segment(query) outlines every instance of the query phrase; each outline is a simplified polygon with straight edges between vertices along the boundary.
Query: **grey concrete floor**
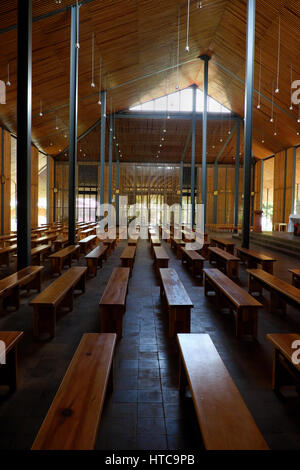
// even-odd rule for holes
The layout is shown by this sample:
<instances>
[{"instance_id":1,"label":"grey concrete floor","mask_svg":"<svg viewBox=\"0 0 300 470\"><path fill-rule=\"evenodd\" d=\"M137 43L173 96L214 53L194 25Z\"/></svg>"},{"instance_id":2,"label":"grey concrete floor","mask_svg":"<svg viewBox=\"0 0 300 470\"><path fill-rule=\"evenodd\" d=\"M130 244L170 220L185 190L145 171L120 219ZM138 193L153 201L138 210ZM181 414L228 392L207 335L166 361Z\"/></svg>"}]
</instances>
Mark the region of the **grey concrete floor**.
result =
<instances>
[{"instance_id":1,"label":"grey concrete floor","mask_svg":"<svg viewBox=\"0 0 300 470\"><path fill-rule=\"evenodd\" d=\"M180 399L177 387L178 379L178 352L175 340L167 337L167 314L162 310L157 279L154 272L148 241L139 241L133 275L130 281L126 313L124 317L123 338L118 344L114 361L114 392L107 396L99 428L96 449L149 450L171 449L175 450L202 449L201 437L191 398ZM47 342L35 341L32 335L32 308L28 304L35 294L23 297L20 310L11 314L0 311L0 330L23 330L25 335L19 349L20 382L17 392L10 396L0 395L0 449L29 449L46 414L83 333L99 331L99 316L98 303L114 267L120 265L120 256L126 244L122 240L94 279L88 280L86 293L76 297L73 312L61 316L57 322L57 334L53 340ZM300 312L290 306L286 317L269 313L264 307L259 313L259 327L258 342L237 340L235 336L235 324L233 315L216 311L213 299L204 297L202 286L175 257L168 244L162 242L170 256L170 266L175 268L194 304L192 312L191 331L195 333L209 333L218 351L271 449L300 449L300 397L295 393L290 393L290 397L280 398L271 391L272 348L266 339L266 334L273 332L300 332ZM299 267L299 260L260 248L258 250L277 256L275 274L290 282L289 267ZM240 266L240 285L246 289L247 279L245 268ZM53 280L46 265L43 288ZM8 273L3 268L0 273L1 277ZM84 266L84 257L79 262Z\"/></svg>"}]
</instances>

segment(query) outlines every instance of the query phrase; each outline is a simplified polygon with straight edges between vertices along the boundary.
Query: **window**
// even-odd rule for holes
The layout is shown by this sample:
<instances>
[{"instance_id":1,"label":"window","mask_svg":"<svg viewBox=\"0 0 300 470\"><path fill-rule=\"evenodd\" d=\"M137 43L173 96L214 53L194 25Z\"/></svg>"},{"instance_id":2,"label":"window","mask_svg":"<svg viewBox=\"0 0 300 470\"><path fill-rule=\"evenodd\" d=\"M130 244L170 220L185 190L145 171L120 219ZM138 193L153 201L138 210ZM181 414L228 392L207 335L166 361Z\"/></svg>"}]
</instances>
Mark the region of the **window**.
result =
<instances>
[{"instance_id":1,"label":"window","mask_svg":"<svg viewBox=\"0 0 300 470\"><path fill-rule=\"evenodd\" d=\"M262 204L263 215L262 220L262 231L272 231L273 225L273 203L274 181L274 158L269 158L263 162L263 181Z\"/></svg>"},{"instance_id":2,"label":"window","mask_svg":"<svg viewBox=\"0 0 300 470\"><path fill-rule=\"evenodd\" d=\"M192 112L193 93L193 89L190 87L180 91L164 96L130 108L131 111L135 111L172 112ZM230 110L211 97L208 97L208 112L225 113L230 113ZM203 92L199 89L197 90L196 108L197 112L203 112L204 98Z\"/></svg>"},{"instance_id":3,"label":"window","mask_svg":"<svg viewBox=\"0 0 300 470\"><path fill-rule=\"evenodd\" d=\"M17 216L16 212L17 190L17 174L16 157L17 141L13 136L11 139L11 231L16 231L17 229L17 222L16 218Z\"/></svg>"},{"instance_id":4,"label":"window","mask_svg":"<svg viewBox=\"0 0 300 470\"><path fill-rule=\"evenodd\" d=\"M43 154L39 152L38 161L38 225L46 224L48 219L47 214L47 157Z\"/></svg>"}]
</instances>

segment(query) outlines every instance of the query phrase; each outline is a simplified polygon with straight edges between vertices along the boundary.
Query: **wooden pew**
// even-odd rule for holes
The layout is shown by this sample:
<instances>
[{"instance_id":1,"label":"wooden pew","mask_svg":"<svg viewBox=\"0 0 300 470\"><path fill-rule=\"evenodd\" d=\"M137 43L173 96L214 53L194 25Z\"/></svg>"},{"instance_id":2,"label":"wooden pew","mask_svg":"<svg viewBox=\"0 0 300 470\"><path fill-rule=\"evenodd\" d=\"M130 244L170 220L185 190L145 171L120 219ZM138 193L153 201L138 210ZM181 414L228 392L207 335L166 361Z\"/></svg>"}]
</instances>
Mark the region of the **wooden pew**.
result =
<instances>
[{"instance_id":1,"label":"wooden pew","mask_svg":"<svg viewBox=\"0 0 300 470\"><path fill-rule=\"evenodd\" d=\"M39 265L43 264L45 257L47 257L51 251L51 245L41 245L36 247L31 250L31 261L33 265Z\"/></svg>"},{"instance_id":2,"label":"wooden pew","mask_svg":"<svg viewBox=\"0 0 300 470\"><path fill-rule=\"evenodd\" d=\"M172 268L160 268L159 270L161 283L160 288L160 296L166 301L169 317L169 337L173 337L178 332L182 332L186 333L190 332L190 324L191 308L193 308L193 304L178 276L176 271Z\"/></svg>"},{"instance_id":3,"label":"wooden pew","mask_svg":"<svg viewBox=\"0 0 300 470\"><path fill-rule=\"evenodd\" d=\"M128 242L128 246L133 246L137 247L139 239L129 239Z\"/></svg>"},{"instance_id":4,"label":"wooden pew","mask_svg":"<svg viewBox=\"0 0 300 470\"><path fill-rule=\"evenodd\" d=\"M5 245L6 241L13 239L17 238L16 237L15 234L9 234L5 235L1 235L0 238L0 245L2 249Z\"/></svg>"},{"instance_id":5,"label":"wooden pew","mask_svg":"<svg viewBox=\"0 0 300 470\"><path fill-rule=\"evenodd\" d=\"M36 289L39 293L41 290L41 273L44 267L40 266L29 266L11 275L0 280L0 298L3 298L3 306L5 309L9 307L13 307L18 309L20 305L20 290L26 288L28 292L31 289Z\"/></svg>"},{"instance_id":6,"label":"wooden pew","mask_svg":"<svg viewBox=\"0 0 300 470\"><path fill-rule=\"evenodd\" d=\"M261 253L255 251L251 249L249 249L238 247L237 250L237 254L240 259L244 262L247 262L247 268L249 269L256 268L259 263L262 267L262 269L270 273L271 274L273 274L273 266L276 259L270 257Z\"/></svg>"},{"instance_id":7,"label":"wooden pew","mask_svg":"<svg viewBox=\"0 0 300 470\"><path fill-rule=\"evenodd\" d=\"M108 251L107 254L110 255L112 251L113 250L115 249L117 241L115 240L117 239L104 239L103 241L103 245L107 246Z\"/></svg>"},{"instance_id":8,"label":"wooden pew","mask_svg":"<svg viewBox=\"0 0 300 470\"><path fill-rule=\"evenodd\" d=\"M55 239L56 241L57 235L55 234L52 234L48 235L34 239L31 243L33 247L35 247L39 245L51 244Z\"/></svg>"},{"instance_id":9,"label":"wooden pew","mask_svg":"<svg viewBox=\"0 0 300 470\"><path fill-rule=\"evenodd\" d=\"M289 269L289 273L290 271L292 274L292 285L298 288L300 288L300 269Z\"/></svg>"},{"instance_id":10,"label":"wooden pew","mask_svg":"<svg viewBox=\"0 0 300 470\"><path fill-rule=\"evenodd\" d=\"M229 277L233 277L238 278L239 274L239 263L240 259L237 257L219 248L215 247L209 247L209 260L210 264L215 263L218 268L223 270Z\"/></svg>"},{"instance_id":11,"label":"wooden pew","mask_svg":"<svg viewBox=\"0 0 300 470\"><path fill-rule=\"evenodd\" d=\"M284 313L286 313L286 304L288 303L298 308L300 307L300 289L261 269L252 269L248 270L248 287L249 293L258 292L261 294L264 288L270 292L269 312L275 312L280 309Z\"/></svg>"},{"instance_id":12,"label":"wooden pew","mask_svg":"<svg viewBox=\"0 0 300 470\"><path fill-rule=\"evenodd\" d=\"M90 275L95 277L97 273L97 269L99 265L101 269L103 260L107 260L107 246L103 246L99 245L87 255L85 257L87 264L88 271L88 275Z\"/></svg>"},{"instance_id":13,"label":"wooden pew","mask_svg":"<svg viewBox=\"0 0 300 470\"><path fill-rule=\"evenodd\" d=\"M153 259L154 255L154 247L158 247L161 246L161 242L160 239L155 237L156 236L151 236L150 240L151 250L151 255Z\"/></svg>"},{"instance_id":14,"label":"wooden pew","mask_svg":"<svg viewBox=\"0 0 300 470\"><path fill-rule=\"evenodd\" d=\"M86 238L90 236L91 235L96 235L96 229L97 228L94 227L90 228L80 231L80 239Z\"/></svg>"},{"instance_id":15,"label":"wooden pew","mask_svg":"<svg viewBox=\"0 0 300 470\"><path fill-rule=\"evenodd\" d=\"M95 247L95 245L97 241L97 236L95 235L91 235L87 237L80 240L79 239L79 243L81 250L81 252L85 254L86 255L88 251Z\"/></svg>"},{"instance_id":16,"label":"wooden pew","mask_svg":"<svg viewBox=\"0 0 300 470\"><path fill-rule=\"evenodd\" d=\"M50 337L54 337L56 328L56 313L59 306L67 306L71 312L73 308L73 294L74 290L80 290L85 293L85 284L87 267L72 267L58 278L29 303L34 309L34 321L33 332L35 337L39 336L43 333L49 333Z\"/></svg>"},{"instance_id":17,"label":"wooden pew","mask_svg":"<svg viewBox=\"0 0 300 470\"><path fill-rule=\"evenodd\" d=\"M187 385L188 385L192 395L193 402L204 444L206 450L268 450L268 447L250 412L208 334L177 334L180 355L179 388L183 396Z\"/></svg>"},{"instance_id":18,"label":"wooden pew","mask_svg":"<svg viewBox=\"0 0 300 470\"><path fill-rule=\"evenodd\" d=\"M71 245L67 247L57 252L56 252L49 257L51 264L51 272L53 273L57 273L61 274L62 273L63 265L68 262L70 268L72 265L72 260L74 256L79 260L80 254L80 246L78 245Z\"/></svg>"},{"instance_id":19,"label":"wooden pew","mask_svg":"<svg viewBox=\"0 0 300 470\"><path fill-rule=\"evenodd\" d=\"M172 237L170 237L171 247L175 252L176 254L177 259L181 259L182 252L181 248L183 248L185 247L185 243L183 240L175 239Z\"/></svg>"},{"instance_id":20,"label":"wooden pew","mask_svg":"<svg viewBox=\"0 0 300 470\"><path fill-rule=\"evenodd\" d=\"M202 281L203 275L203 264L205 260L202 256L195 251L193 250L188 250L184 248L181 248L182 252L182 264L186 264L192 268L192 276L195 277L199 276Z\"/></svg>"},{"instance_id":21,"label":"wooden pew","mask_svg":"<svg viewBox=\"0 0 300 470\"><path fill-rule=\"evenodd\" d=\"M136 252L136 247L134 246L126 246L120 258L121 260L121 266L124 267L129 267L130 269L130 278L132 275L133 268Z\"/></svg>"},{"instance_id":22,"label":"wooden pew","mask_svg":"<svg viewBox=\"0 0 300 470\"><path fill-rule=\"evenodd\" d=\"M168 268L169 258L164 248L160 246L158 246L153 248L154 252L154 264L156 273L159 275L159 269L162 268Z\"/></svg>"},{"instance_id":23,"label":"wooden pew","mask_svg":"<svg viewBox=\"0 0 300 470\"><path fill-rule=\"evenodd\" d=\"M84 334L55 397L32 446L32 450L93 450L95 445L99 423L107 390L112 391L113 381L113 358L116 341L116 334L100 334L91 333Z\"/></svg>"},{"instance_id":24,"label":"wooden pew","mask_svg":"<svg viewBox=\"0 0 300 470\"><path fill-rule=\"evenodd\" d=\"M231 241L214 237L210 237L210 240L211 246L216 246L228 252L229 253L234 254L234 250L235 244Z\"/></svg>"},{"instance_id":25,"label":"wooden pew","mask_svg":"<svg viewBox=\"0 0 300 470\"><path fill-rule=\"evenodd\" d=\"M298 345L296 349L291 347L295 341L300 341L300 334L281 333L277 334L267 334L267 338L272 344L274 348L273 357L272 387L275 392L280 392L280 388L285 385L289 385L291 383L295 383L299 388L300 384L300 364L293 363L293 354L299 347Z\"/></svg>"},{"instance_id":26,"label":"wooden pew","mask_svg":"<svg viewBox=\"0 0 300 470\"><path fill-rule=\"evenodd\" d=\"M122 327L123 315L126 310L126 298L128 290L128 285L130 273L130 268L119 267L114 269L105 289L101 299L99 303L100 313L101 333L117 333L118 337L122 338Z\"/></svg>"},{"instance_id":27,"label":"wooden pew","mask_svg":"<svg viewBox=\"0 0 300 470\"><path fill-rule=\"evenodd\" d=\"M64 238L57 239L53 242L54 248L54 252L59 251L68 246L69 242L68 238L66 237Z\"/></svg>"},{"instance_id":28,"label":"wooden pew","mask_svg":"<svg viewBox=\"0 0 300 470\"><path fill-rule=\"evenodd\" d=\"M10 260L9 255L15 253L17 250L17 246L15 243L14 245L0 249L0 265L4 265L5 264L8 268Z\"/></svg>"},{"instance_id":29,"label":"wooden pew","mask_svg":"<svg viewBox=\"0 0 300 470\"><path fill-rule=\"evenodd\" d=\"M262 307L262 304L260 303L246 291L236 284L229 278L217 269L204 269L204 290L206 297L210 291L215 292L216 295L217 307L220 308L228 306L235 312L236 330L236 336L240 337L243 335L249 334L256 338L257 334L258 309ZM226 301L224 306L224 300Z\"/></svg>"},{"instance_id":30,"label":"wooden pew","mask_svg":"<svg viewBox=\"0 0 300 470\"><path fill-rule=\"evenodd\" d=\"M18 342L22 339L23 335L23 331L0 331L0 341L4 343L5 352L0 347L0 386L8 386L11 393L15 391L17 387L18 375L18 367L17 356ZM4 352L5 357L1 356Z\"/></svg>"},{"instance_id":31,"label":"wooden pew","mask_svg":"<svg viewBox=\"0 0 300 470\"><path fill-rule=\"evenodd\" d=\"M207 260L209 259L209 251L208 249L210 245L210 242L205 241L202 248L195 250L196 251Z\"/></svg>"}]
</instances>

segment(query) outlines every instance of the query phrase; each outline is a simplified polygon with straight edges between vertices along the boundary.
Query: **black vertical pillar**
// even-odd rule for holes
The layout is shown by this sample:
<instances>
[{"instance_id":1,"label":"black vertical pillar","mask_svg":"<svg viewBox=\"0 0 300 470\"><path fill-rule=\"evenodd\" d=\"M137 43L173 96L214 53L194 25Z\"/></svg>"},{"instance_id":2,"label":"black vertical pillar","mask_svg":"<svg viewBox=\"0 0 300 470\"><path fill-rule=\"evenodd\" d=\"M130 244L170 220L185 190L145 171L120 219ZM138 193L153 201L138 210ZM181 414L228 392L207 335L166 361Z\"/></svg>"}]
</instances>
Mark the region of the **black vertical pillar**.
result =
<instances>
[{"instance_id":1,"label":"black vertical pillar","mask_svg":"<svg viewBox=\"0 0 300 470\"><path fill-rule=\"evenodd\" d=\"M250 230L251 193L251 171L252 149L252 123L253 91L254 67L254 56L255 52L254 48L255 44L255 0L248 0L247 17L247 36L246 41L247 53L246 74L245 97L245 114L244 137L244 190L243 213L243 222L242 247L249 248Z\"/></svg>"},{"instance_id":2,"label":"black vertical pillar","mask_svg":"<svg viewBox=\"0 0 300 470\"><path fill-rule=\"evenodd\" d=\"M32 109L32 0L18 0L18 30L17 89L17 237L18 247L17 251L18 261L18 271L31 264L31 131Z\"/></svg>"},{"instance_id":3,"label":"black vertical pillar","mask_svg":"<svg viewBox=\"0 0 300 470\"><path fill-rule=\"evenodd\" d=\"M204 208L204 227L206 222L206 214L207 192L207 114L208 92L208 63L211 57L207 55L201 55L200 59L204 61L204 76L203 95L204 99L203 110L203 114L202 145L202 189L201 202Z\"/></svg>"},{"instance_id":4,"label":"black vertical pillar","mask_svg":"<svg viewBox=\"0 0 300 470\"><path fill-rule=\"evenodd\" d=\"M239 197L239 176L240 164L239 160L240 154L240 120L237 121L236 130L236 147L235 168L235 189L234 210L234 226L235 228L234 230L237 234L238 230L238 219Z\"/></svg>"},{"instance_id":5,"label":"black vertical pillar","mask_svg":"<svg viewBox=\"0 0 300 470\"><path fill-rule=\"evenodd\" d=\"M78 50L77 43L78 15L78 6L71 6L71 28L70 51L70 100L69 123L69 206L68 210L69 220L69 242L71 245L75 245L76 231L76 178L77 156L77 131L78 109Z\"/></svg>"},{"instance_id":6,"label":"black vertical pillar","mask_svg":"<svg viewBox=\"0 0 300 470\"><path fill-rule=\"evenodd\" d=\"M196 97L197 87L193 85L193 105L192 110L193 108L192 117L192 138L191 161L191 224L192 228L193 228L195 220L195 162L196 140Z\"/></svg>"},{"instance_id":7,"label":"black vertical pillar","mask_svg":"<svg viewBox=\"0 0 300 470\"><path fill-rule=\"evenodd\" d=\"M101 130L100 153L100 160L101 164L100 173L100 208L104 203L104 196L105 194L104 190L105 168L105 154L106 146L105 142L106 134L106 92L105 90L101 92L101 100L102 104L101 111ZM100 220L104 217L102 216L104 215L100 216Z\"/></svg>"}]
</instances>

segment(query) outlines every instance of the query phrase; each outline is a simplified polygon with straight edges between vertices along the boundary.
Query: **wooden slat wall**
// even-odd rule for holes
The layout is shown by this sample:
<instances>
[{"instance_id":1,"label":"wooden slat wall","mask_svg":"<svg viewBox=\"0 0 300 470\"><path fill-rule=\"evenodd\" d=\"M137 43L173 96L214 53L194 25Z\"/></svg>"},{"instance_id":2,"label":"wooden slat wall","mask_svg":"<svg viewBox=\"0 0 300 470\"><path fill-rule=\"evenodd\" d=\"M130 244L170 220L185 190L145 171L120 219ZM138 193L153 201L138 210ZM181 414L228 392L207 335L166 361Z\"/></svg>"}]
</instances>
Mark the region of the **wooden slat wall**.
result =
<instances>
[{"instance_id":1,"label":"wooden slat wall","mask_svg":"<svg viewBox=\"0 0 300 470\"><path fill-rule=\"evenodd\" d=\"M260 210L261 208L261 178L262 162L258 160L255 166L255 186L254 193L255 191L254 202L254 210Z\"/></svg>"},{"instance_id":2,"label":"wooden slat wall","mask_svg":"<svg viewBox=\"0 0 300 470\"><path fill-rule=\"evenodd\" d=\"M54 221L54 159L51 157L49 157L48 161L49 189L49 198L48 202L49 208L49 218L48 222L51 223Z\"/></svg>"},{"instance_id":3,"label":"wooden slat wall","mask_svg":"<svg viewBox=\"0 0 300 470\"><path fill-rule=\"evenodd\" d=\"M293 148L289 148L286 153L286 180L285 203L285 211L283 215L284 205L284 190L285 168L285 152L284 150L276 154L274 158L274 184L273 221L273 225L277 223L288 223L291 212L292 198L293 172Z\"/></svg>"},{"instance_id":4,"label":"wooden slat wall","mask_svg":"<svg viewBox=\"0 0 300 470\"><path fill-rule=\"evenodd\" d=\"M293 183L293 148L291 148L287 150L287 156L286 177L286 193L285 214L285 218L284 222L287 223L289 222L289 217L292 211L292 197L293 187L292 189Z\"/></svg>"},{"instance_id":5,"label":"wooden slat wall","mask_svg":"<svg viewBox=\"0 0 300 470\"><path fill-rule=\"evenodd\" d=\"M38 224L38 155L39 153L37 149L33 146L31 148L31 226L35 228Z\"/></svg>"},{"instance_id":6,"label":"wooden slat wall","mask_svg":"<svg viewBox=\"0 0 300 470\"><path fill-rule=\"evenodd\" d=\"M11 198L11 134L5 130L4 131L3 137L4 141L3 154L2 156L3 160L3 171L4 181L2 184L4 185L3 208L4 212L3 221L3 233L6 234L10 233L11 227L11 208L10 204ZM1 199L1 191L0 193L0 201Z\"/></svg>"}]
</instances>

